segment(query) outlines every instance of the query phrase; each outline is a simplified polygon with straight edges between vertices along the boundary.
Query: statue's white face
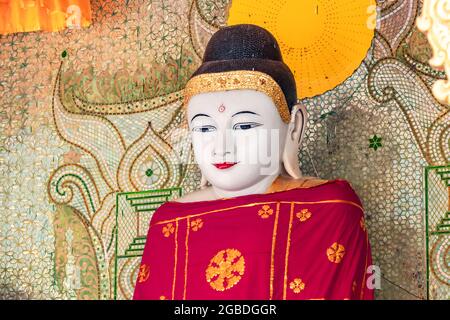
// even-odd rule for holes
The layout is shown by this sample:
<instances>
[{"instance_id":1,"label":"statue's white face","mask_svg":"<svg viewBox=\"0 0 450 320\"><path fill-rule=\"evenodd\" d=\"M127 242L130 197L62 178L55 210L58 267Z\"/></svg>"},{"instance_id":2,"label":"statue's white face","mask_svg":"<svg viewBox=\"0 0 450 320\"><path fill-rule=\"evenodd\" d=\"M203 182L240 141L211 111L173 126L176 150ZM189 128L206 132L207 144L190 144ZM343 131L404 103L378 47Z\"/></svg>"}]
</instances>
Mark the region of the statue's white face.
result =
<instances>
[{"instance_id":1,"label":"statue's white face","mask_svg":"<svg viewBox=\"0 0 450 320\"><path fill-rule=\"evenodd\" d=\"M274 103L270 97L263 93L253 90L232 90L226 91L204 93L193 96L188 103L187 113L195 157L202 173L214 188L231 193L251 188L270 176L278 176L281 170L282 157L288 125L283 122Z\"/></svg>"}]
</instances>

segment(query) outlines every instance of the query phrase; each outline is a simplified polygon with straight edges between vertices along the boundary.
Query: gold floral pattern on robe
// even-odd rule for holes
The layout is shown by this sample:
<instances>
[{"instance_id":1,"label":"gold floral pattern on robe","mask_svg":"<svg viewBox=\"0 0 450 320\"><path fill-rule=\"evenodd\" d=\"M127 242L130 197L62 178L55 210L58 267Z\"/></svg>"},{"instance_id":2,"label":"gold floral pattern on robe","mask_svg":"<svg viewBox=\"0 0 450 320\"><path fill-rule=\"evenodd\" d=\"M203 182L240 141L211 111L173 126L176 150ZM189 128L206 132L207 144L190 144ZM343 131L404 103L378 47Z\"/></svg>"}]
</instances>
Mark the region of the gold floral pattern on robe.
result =
<instances>
[{"instance_id":1,"label":"gold floral pattern on robe","mask_svg":"<svg viewBox=\"0 0 450 320\"><path fill-rule=\"evenodd\" d=\"M238 249L226 249L218 252L211 260L206 270L206 280L214 290L223 291L231 288L241 280L245 270L245 261L244 257Z\"/></svg>"},{"instance_id":2,"label":"gold floral pattern on robe","mask_svg":"<svg viewBox=\"0 0 450 320\"><path fill-rule=\"evenodd\" d=\"M139 283L145 282L149 278L150 274L150 269L148 265L144 264L142 264L139 269L138 279Z\"/></svg>"},{"instance_id":3,"label":"gold floral pattern on robe","mask_svg":"<svg viewBox=\"0 0 450 320\"><path fill-rule=\"evenodd\" d=\"M172 223L168 223L167 225L163 227L162 232L165 237L169 237L170 235L174 233L175 229L175 228Z\"/></svg>"},{"instance_id":4,"label":"gold floral pattern on robe","mask_svg":"<svg viewBox=\"0 0 450 320\"><path fill-rule=\"evenodd\" d=\"M296 278L292 281L291 281L289 286L292 291L297 294L304 290L305 288L305 283L300 278Z\"/></svg>"},{"instance_id":5,"label":"gold floral pattern on robe","mask_svg":"<svg viewBox=\"0 0 450 320\"><path fill-rule=\"evenodd\" d=\"M193 231L197 231L203 227L203 220L199 218L195 219L197 220L191 221L191 227Z\"/></svg>"},{"instance_id":6,"label":"gold floral pattern on robe","mask_svg":"<svg viewBox=\"0 0 450 320\"><path fill-rule=\"evenodd\" d=\"M345 247L342 245L336 242L335 242L328 248L326 253L328 257L329 261L337 264L341 262L345 254Z\"/></svg>"},{"instance_id":7,"label":"gold floral pattern on robe","mask_svg":"<svg viewBox=\"0 0 450 320\"><path fill-rule=\"evenodd\" d=\"M361 217L360 221L360 225L363 231L367 231L366 230L365 220L364 217Z\"/></svg>"},{"instance_id":8,"label":"gold floral pattern on robe","mask_svg":"<svg viewBox=\"0 0 450 320\"><path fill-rule=\"evenodd\" d=\"M273 209L268 205L263 205L261 209L258 212L258 214L261 218L266 219L270 217L273 213Z\"/></svg>"},{"instance_id":9,"label":"gold floral pattern on robe","mask_svg":"<svg viewBox=\"0 0 450 320\"><path fill-rule=\"evenodd\" d=\"M309 219L312 215L312 213L307 209L302 209L302 210L296 213L296 217L301 221L299 222L304 222Z\"/></svg>"}]
</instances>

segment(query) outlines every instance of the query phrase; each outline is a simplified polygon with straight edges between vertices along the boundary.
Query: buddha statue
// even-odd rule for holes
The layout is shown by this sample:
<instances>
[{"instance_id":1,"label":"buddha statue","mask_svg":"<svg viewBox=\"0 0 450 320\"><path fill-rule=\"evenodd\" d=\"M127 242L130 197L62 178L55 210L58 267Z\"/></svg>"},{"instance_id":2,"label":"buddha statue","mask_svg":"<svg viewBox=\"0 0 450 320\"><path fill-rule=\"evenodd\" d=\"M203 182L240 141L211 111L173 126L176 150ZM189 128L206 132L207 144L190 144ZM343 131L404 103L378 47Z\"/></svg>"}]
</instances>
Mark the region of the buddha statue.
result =
<instances>
[{"instance_id":1,"label":"buddha statue","mask_svg":"<svg viewBox=\"0 0 450 320\"><path fill-rule=\"evenodd\" d=\"M150 223L147 240L137 278L133 299L262 299L373 299L373 290L367 286L367 268L372 263L369 243L361 202L349 183L342 179L326 180L303 176L298 166L298 153L307 122L306 108L298 102L294 76L283 60L277 41L267 30L255 25L241 24L222 28L213 35L207 45L202 63L186 84L184 102L195 157L202 174L201 189L186 195L176 201L165 202L154 214Z\"/></svg>"}]
</instances>

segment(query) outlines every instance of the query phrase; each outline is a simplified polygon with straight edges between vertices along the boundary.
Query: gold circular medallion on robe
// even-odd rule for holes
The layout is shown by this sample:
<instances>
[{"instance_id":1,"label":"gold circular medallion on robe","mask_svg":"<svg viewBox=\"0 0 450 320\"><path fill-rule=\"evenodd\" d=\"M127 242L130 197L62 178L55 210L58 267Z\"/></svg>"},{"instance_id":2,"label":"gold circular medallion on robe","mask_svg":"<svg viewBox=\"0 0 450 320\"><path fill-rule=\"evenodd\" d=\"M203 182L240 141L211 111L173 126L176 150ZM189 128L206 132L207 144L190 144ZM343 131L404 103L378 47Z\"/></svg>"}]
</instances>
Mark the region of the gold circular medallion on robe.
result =
<instances>
[{"instance_id":1,"label":"gold circular medallion on robe","mask_svg":"<svg viewBox=\"0 0 450 320\"><path fill-rule=\"evenodd\" d=\"M373 40L377 17L376 0L262 0L258 1L250 0L233 0L230 9L227 24L232 25L244 23L249 23L261 26L271 32L279 43L284 61L294 74L297 86L297 94L300 99L315 96L334 88L348 78L360 65L366 56Z\"/></svg>"},{"instance_id":2,"label":"gold circular medallion on robe","mask_svg":"<svg viewBox=\"0 0 450 320\"><path fill-rule=\"evenodd\" d=\"M221 250L211 259L205 272L206 280L214 290L221 291L227 290L238 284L244 274L245 268L245 261L244 257L240 251L233 248Z\"/></svg>"}]
</instances>

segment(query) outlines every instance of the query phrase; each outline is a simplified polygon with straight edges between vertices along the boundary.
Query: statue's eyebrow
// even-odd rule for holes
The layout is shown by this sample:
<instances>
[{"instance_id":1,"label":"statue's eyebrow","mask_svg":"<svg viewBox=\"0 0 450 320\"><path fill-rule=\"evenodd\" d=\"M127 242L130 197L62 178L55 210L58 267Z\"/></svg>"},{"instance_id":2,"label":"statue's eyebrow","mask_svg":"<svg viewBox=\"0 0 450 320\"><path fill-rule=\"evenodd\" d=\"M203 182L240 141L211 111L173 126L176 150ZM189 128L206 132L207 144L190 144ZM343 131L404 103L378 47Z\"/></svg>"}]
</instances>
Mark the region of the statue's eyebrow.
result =
<instances>
[{"instance_id":1,"label":"statue's eyebrow","mask_svg":"<svg viewBox=\"0 0 450 320\"><path fill-rule=\"evenodd\" d=\"M191 122L197 117L203 116L207 117L211 117L209 115L200 113L198 114L195 115L195 117L194 115L190 121Z\"/></svg>"},{"instance_id":2,"label":"statue's eyebrow","mask_svg":"<svg viewBox=\"0 0 450 320\"><path fill-rule=\"evenodd\" d=\"M239 114L249 114L260 115L256 113L251 111L241 111L239 112L238 112L232 115L232 117L233 117Z\"/></svg>"}]
</instances>

